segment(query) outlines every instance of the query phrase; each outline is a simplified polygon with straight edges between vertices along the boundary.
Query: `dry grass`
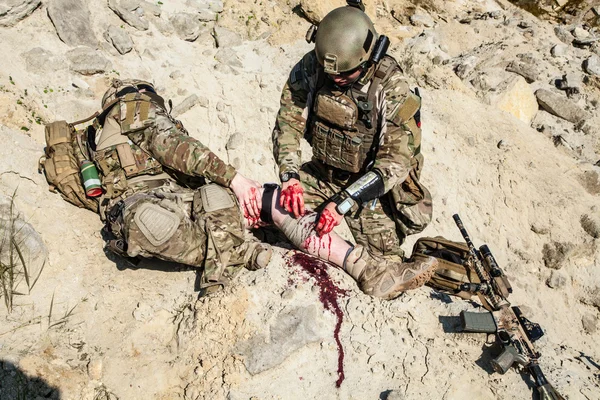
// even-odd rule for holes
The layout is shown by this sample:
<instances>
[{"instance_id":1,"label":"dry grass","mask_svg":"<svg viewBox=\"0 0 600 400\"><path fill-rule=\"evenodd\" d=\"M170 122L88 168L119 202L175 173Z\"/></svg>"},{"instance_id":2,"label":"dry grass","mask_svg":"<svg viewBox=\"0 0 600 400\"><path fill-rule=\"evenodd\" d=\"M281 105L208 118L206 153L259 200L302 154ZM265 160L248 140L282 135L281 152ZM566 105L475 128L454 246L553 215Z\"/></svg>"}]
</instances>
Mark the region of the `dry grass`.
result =
<instances>
[{"instance_id":1,"label":"dry grass","mask_svg":"<svg viewBox=\"0 0 600 400\"><path fill-rule=\"evenodd\" d=\"M12 312L14 296L26 294L17 291L17 287L24 279L28 292L35 286L36 280L32 280L29 271L29 267L23 252L23 238L18 234L22 231L17 226L18 214L16 210L14 201L16 194L16 190L12 196L8 209L0 208L0 210L4 215L0 215L0 295L3 299L8 311Z\"/></svg>"}]
</instances>

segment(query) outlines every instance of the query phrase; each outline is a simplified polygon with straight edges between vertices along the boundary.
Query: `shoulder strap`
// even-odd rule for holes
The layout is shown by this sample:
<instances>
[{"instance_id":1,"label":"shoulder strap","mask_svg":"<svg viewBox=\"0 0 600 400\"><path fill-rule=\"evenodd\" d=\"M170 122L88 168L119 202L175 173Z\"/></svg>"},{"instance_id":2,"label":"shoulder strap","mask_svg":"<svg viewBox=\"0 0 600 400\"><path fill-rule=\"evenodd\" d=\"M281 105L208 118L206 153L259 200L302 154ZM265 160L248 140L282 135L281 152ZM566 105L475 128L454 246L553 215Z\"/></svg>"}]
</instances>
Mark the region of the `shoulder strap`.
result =
<instances>
[{"instance_id":1,"label":"shoulder strap","mask_svg":"<svg viewBox=\"0 0 600 400\"><path fill-rule=\"evenodd\" d=\"M386 78L390 76L397 66L397 63L392 57L386 56L379 62L373 76L368 92L368 96L369 100L373 101L376 93L379 86Z\"/></svg>"}]
</instances>

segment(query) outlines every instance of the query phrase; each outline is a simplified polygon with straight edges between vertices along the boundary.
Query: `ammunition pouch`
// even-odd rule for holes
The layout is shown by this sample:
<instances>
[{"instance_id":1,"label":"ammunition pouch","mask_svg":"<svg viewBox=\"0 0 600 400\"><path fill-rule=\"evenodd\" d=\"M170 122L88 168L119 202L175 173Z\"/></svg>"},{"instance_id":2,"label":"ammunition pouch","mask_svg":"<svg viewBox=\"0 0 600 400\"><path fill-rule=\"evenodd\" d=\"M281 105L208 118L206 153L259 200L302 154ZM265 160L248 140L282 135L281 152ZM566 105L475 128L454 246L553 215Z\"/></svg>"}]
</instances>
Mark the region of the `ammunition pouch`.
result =
<instances>
[{"instance_id":1,"label":"ammunition pouch","mask_svg":"<svg viewBox=\"0 0 600 400\"><path fill-rule=\"evenodd\" d=\"M338 129L330 127L320 122L315 122L314 124L312 137L313 157L318 160L329 166L353 173L359 172L362 168L366 155L361 154L362 138L357 132L342 131Z\"/></svg>"},{"instance_id":2,"label":"ammunition pouch","mask_svg":"<svg viewBox=\"0 0 600 400\"><path fill-rule=\"evenodd\" d=\"M367 99L364 93L352 88L351 96L332 89L329 84L325 84L316 94L311 116L310 131L311 143L313 150L313 158L328 166L352 173L357 173L364 169L366 159L374 144L374 139L377 128L377 111L373 107L366 109L359 108L359 104L374 104L376 91L369 92Z\"/></svg>"},{"instance_id":3,"label":"ammunition pouch","mask_svg":"<svg viewBox=\"0 0 600 400\"><path fill-rule=\"evenodd\" d=\"M243 266L244 260L238 253L246 239L242 221L242 217L236 197L231 191L216 184L210 184L204 186L195 192L193 202L193 216L201 225L207 236L207 243L204 267L200 285L203 289L213 286L225 286Z\"/></svg>"},{"instance_id":4,"label":"ammunition pouch","mask_svg":"<svg viewBox=\"0 0 600 400\"><path fill-rule=\"evenodd\" d=\"M40 173L43 169L46 178L50 186L50 191L58 191L65 200L76 206L88 209L98 213L98 201L86 197L85 190L81 180L79 163L75 153L76 137L79 133L75 131L74 127L65 121L56 121L45 126L45 136L46 142L45 155L40 159L39 166Z\"/></svg>"}]
</instances>

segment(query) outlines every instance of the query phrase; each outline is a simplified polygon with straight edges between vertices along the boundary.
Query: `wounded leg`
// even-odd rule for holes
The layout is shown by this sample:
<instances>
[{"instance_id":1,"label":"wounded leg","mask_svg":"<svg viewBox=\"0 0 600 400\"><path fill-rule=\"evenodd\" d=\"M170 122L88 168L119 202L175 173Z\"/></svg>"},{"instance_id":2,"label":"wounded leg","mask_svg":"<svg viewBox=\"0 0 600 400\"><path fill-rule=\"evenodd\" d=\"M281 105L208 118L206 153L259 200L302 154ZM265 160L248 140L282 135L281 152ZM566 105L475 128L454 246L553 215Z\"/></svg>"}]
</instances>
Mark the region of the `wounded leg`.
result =
<instances>
[{"instance_id":1,"label":"wounded leg","mask_svg":"<svg viewBox=\"0 0 600 400\"><path fill-rule=\"evenodd\" d=\"M279 206L279 200L274 196L271 202L271 220L299 250L331 262L344 270L357 281L361 290L367 294L385 299L392 299L398 296L404 291L414 289L421 286L431 278L437 267L437 260L433 258L415 262L407 262L400 256L380 257L375 256L362 246L354 247L333 232L319 237L314 228L319 215L311 211L299 219L295 219Z\"/></svg>"}]
</instances>

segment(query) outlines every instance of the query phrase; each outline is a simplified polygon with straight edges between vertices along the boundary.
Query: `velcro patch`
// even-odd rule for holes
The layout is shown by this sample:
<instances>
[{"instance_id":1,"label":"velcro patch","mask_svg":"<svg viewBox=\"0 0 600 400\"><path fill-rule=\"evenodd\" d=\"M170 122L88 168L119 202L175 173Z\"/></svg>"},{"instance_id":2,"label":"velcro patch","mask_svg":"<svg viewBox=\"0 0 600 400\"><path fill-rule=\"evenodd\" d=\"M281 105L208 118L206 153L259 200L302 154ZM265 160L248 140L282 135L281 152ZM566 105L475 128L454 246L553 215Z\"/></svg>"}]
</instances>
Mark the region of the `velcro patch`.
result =
<instances>
[{"instance_id":1,"label":"velcro patch","mask_svg":"<svg viewBox=\"0 0 600 400\"><path fill-rule=\"evenodd\" d=\"M302 68L301 62L300 62L295 65L290 74L290 84L294 84L302 79L302 75L301 66Z\"/></svg>"}]
</instances>

